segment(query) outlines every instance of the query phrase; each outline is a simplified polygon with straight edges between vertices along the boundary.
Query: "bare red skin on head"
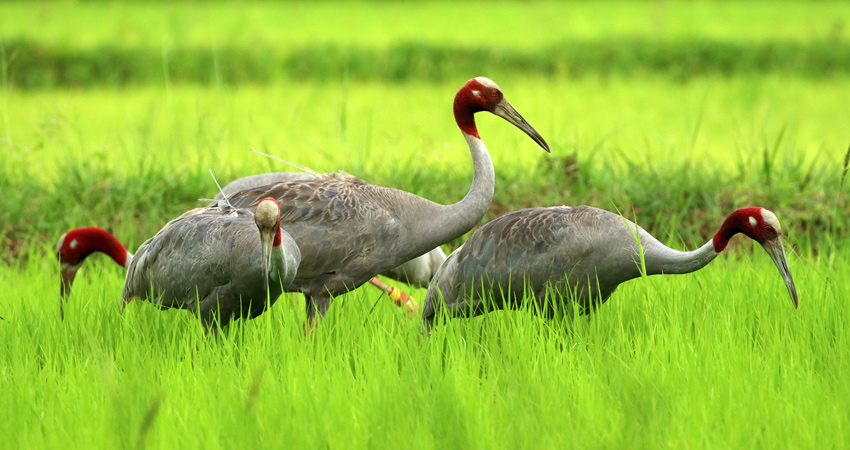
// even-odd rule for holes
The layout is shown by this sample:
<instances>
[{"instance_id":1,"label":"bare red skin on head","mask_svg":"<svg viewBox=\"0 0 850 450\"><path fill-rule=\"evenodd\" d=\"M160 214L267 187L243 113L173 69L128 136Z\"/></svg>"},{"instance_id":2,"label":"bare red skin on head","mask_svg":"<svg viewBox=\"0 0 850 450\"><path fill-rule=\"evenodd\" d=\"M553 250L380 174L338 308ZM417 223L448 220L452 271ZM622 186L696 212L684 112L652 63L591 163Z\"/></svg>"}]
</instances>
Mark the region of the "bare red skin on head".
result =
<instances>
[{"instance_id":1,"label":"bare red skin on head","mask_svg":"<svg viewBox=\"0 0 850 450\"><path fill-rule=\"evenodd\" d=\"M273 243L273 247L277 247L281 245L281 241L282 237L281 236L281 229L279 225L279 220L276 229L276 231Z\"/></svg>"},{"instance_id":2,"label":"bare red skin on head","mask_svg":"<svg viewBox=\"0 0 850 450\"><path fill-rule=\"evenodd\" d=\"M273 247L277 247L281 245L281 238L282 240L280 225L280 217L278 217L275 235L273 243ZM275 198L270 197L266 197L261 200L258 204L266 201L271 201L279 208L279 204Z\"/></svg>"},{"instance_id":3,"label":"bare red skin on head","mask_svg":"<svg viewBox=\"0 0 850 450\"><path fill-rule=\"evenodd\" d=\"M122 267L126 267L127 257L128 252L124 246L111 234L107 231L96 227L85 227L72 230L66 233L62 246L58 251L61 262L65 262L74 265L80 264L87 256L94 252L98 251L106 254ZM71 248L71 243L76 241L75 247Z\"/></svg>"},{"instance_id":4,"label":"bare red skin on head","mask_svg":"<svg viewBox=\"0 0 850 450\"><path fill-rule=\"evenodd\" d=\"M454 113L458 127L465 133L474 137L480 139L474 119L474 113L482 111L488 111L492 112L495 108L503 99L503 94L499 89L485 86L474 78L466 83L458 92L455 97L453 107ZM477 98L472 91L476 91L480 94Z\"/></svg>"},{"instance_id":5,"label":"bare red skin on head","mask_svg":"<svg viewBox=\"0 0 850 450\"><path fill-rule=\"evenodd\" d=\"M768 240L778 237L778 233L769 225L765 222L762 213L763 208L759 207L740 208L727 217L717 234L713 238L715 249L718 253L724 250L733 236L738 233L742 233L759 243L763 243ZM750 217L754 218L757 223L754 227L750 222Z\"/></svg>"}]
</instances>

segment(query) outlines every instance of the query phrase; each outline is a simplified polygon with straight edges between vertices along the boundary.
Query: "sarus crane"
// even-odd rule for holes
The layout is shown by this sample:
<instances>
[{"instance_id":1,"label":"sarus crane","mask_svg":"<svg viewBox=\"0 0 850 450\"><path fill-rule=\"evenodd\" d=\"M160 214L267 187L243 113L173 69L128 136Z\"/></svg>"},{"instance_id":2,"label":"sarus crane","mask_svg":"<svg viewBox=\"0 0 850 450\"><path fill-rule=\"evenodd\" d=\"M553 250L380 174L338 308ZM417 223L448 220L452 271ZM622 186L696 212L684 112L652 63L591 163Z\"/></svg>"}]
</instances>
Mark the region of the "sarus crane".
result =
<instances>
[{"instance_id":1,"label":"sarus crane","mask_svg":"<svg viewBox=\"0 0 850 450\"><path fill-rule=\"evenodd\" d=\"M465 243L450 255L438 271L429 287L423 309L423 332L430 331L436 318L443 313L450 317L479 315L485 311L515 306L527 295L532 295L539 308L549 315L563 302L575 301L581 312L589 312L607 300L621 283L641 276L641 248L646 275L690 273L700 269L716 258L735 234L742 233L762 245L779 270L795 307L798 303L797 292L786 260L779 221L773 213L761 207L740 208L729 215L713 238L697 250L686 252L670 249L634 223L616 214L591 206L530 208L507 213L491 220L475 231Z\"/></svg>"},{"instance_id":2,"label":"sarus crane","mask_svg":"<svg viewBox=\"0 0 850 450\"><path fill-rule=\"evenodd\" d=\"M453 110L456 122L469 147L474 171L471 187L463 199L451 205L441 205L405 191L369 184L358 178L342 172L323 174L309 180L279 183L259 188L243 190L228 197L235 207L255 207L258 198L271 197L278 199L283 215L293 218L285 225L302 252L302 260L295 280L287 289L305 294L307 309L307 322L315 326L317 316L324 316L333 297L357 288L376 275L426 253L439 246L461 236L478 224L488 209L494 193L495 183L494 167L487 149L479 135L474 118L474 113L486 111L503 118L523 131L545 150L550 151L546 142L506 99L497 84L485 77L476 77L464 84L454 97Z\"/></svg>"},{"instance_id":3,"label":"sarus crane","mask_svg":"<svg viewBox=\"0 0 850 450\"><path fill-rule=\"evenodd\" d=\"M281 221L279 207L273 197L260 201L255 211L232 208L224 205L193 209L166 224L157 234L143 243L134 256L113 236L102 229L91 227L75 229L63 235L57 245L62 281L62 298L67 297L75 275L86 256L96 251L103 252L127 269L121 301L122 307L135 298L147 300L162 308L178 308L190 310L199 315L205 327L215 333L233 319L241 317L254 318L271 306L294 278L301 258L300 252L294 241L280 226Z\"/></svg>"},{"instance_id":4,"label":"sarus crane","mask_svg":"<svg viewBox=\"0 0 850 450\"><path fill-rule=\"evenodd\" d=\"M406 283L417 288L427 288L431 279L446 257L445 253L438 245L429 252L414 258L390 269L384 271L379 274L389 278ZM278 183L307 180L315 178L312 173L302 172L273 172L246 176L235 180L222 187L217 195L212 200L213 204L240 191ZM376 277L372 277L368 282L386 292L390 299L398 305L404 307L418 318L420 313L418 304L401 290L388 285Z\"/></svg>"}]
</instances>

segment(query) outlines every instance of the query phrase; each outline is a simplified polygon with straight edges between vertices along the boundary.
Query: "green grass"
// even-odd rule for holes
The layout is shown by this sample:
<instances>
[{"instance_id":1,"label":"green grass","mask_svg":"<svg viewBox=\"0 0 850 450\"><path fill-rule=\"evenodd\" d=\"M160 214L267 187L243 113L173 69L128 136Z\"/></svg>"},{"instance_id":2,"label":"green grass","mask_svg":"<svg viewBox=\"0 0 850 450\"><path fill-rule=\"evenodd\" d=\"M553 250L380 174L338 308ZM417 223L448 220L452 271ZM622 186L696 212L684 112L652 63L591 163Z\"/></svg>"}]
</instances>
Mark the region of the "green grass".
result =
<instances>
[{"instance_id":1,"label":"green grass","mask_svg":"<svg viewBox=\"0 0 850 450\"><path fill-rule=\"evenodd\" d=\"M776 57L815 53L843 55L850 12L842 2L691 2L471 3L266 3L86 4L4 3L0 17L0 286L0 448L324 448L850 448L850 352L845 280L850 279L847 106L850 102L846 68L819 75ZM216 192L207 169L223 180L287 167L248 151L252 147L321 171L344 170L378 184L395 186L446 204L462 198L472 177L469 155L452 119L450 101L463 82L475 75L488 75L552 146L551 156L501 119L481 115L478 126L497 166L496 196L488 216L532 205L588 204L621 211L674 248L694 248L709 239L729 211L754 204L774 210L786 230L790 265L801 298L795 312L774 266L759 247L739 237L721 258L694 275L640 278L623 285L598 312L571 325L518 310L440 324L428 340L419 334L419 325L368 286L337 299L312 340L302 334L303 297L285 294L269 312L250 322L236 321L216 343L186 311L158 311L148 303L134 303L118 314L123 272L103 256L93 256L79 274L63 323L58 314L59 283L53 246L62 231L91 224L110 228L132 251L166 222ZM82 89L17 89L23 55L13 53L16 41L82 61L81 56L148 54L138 70L147 78L126 85L78 71ZM363 55L392 59L399 48L427 63L435 55L463 56L444 73L424 67L425 79L359 76L354 69L374 69ZM604 44L629 51L614 54L614 61L639 70L543 71L546 53L575 44L583 51L551 58L589 58ZM733 59L769 52L769 71L735 59L732 71L709 70L681 77L652 62L680 60L683 50L706 56L690 67L706 67L731 48ZM294 77L278 64L300 54L311 70ZM514 63L530 56L536 65L525 72ZM496 52L495 60L481 61L480 49ZM360 65L336 74L340 61ZM332 50L327 68L313 67ZM180 78L182 63L197 77ZM260 69L255 78L227 78ZM230 67L236 53L248 66Z\"/></svg>"},{"instance_id":2,"label":"green grass","mask_svg":"<svg viewBox=\"0 0 850 450\"><path fill-rule=\"evenodd\" d=\"M13 3L5 6L0 22L0 48L8 84L23 88L160 83L164 80L216 84L262 83L282 79L337 81L343 75L357 80L445 82L472 72L484 71L495 76L597 76L659 74L681 81L704 75L783 73L817 78L847 75L850 51L846 28L850 14L841 2L536 2L518 7L509 1L476 6L460 2L369 4L354 2L255 4L237 3L123 4L109 5L64 3L40 5Z\"/></svg>"},{"instance_id":3,"label":"green grass","mask_svg":"<svg viewBox=\"0 0 850 450\"><path fill-rule=\"evenodd\" d=\"M297 297L283 297L270 312L253 321L234 323L219 343L206 339L198 322L185 312L160 312L149 304L131 304L123 316L116 311L122 273L102 260L84 268L63 324L57 314L58 280L44 275L56 271L53 259L35 254L25 268L0 267L0 276L6 293L0 325L0 364L5 394L0 401L0 443L4 447L132 447L142 440L149 447L211 448L242 446L330 447L501 448L508 446L603 448L713 447L726 448L842 448L848 446L848 331L842 279L850 275L846 247L829 247L830 258L790 258L800 292L801 308L795 312L772 263L759 249L753 257L722 258L696 275L642 278L625 284L594 316L577 320L571 332L563 322L542 320L526 311L493 314L473 320L455 320L437 328L430 340L420 337L417 325L373 290L363 289L338 300L312 342L301 335L302 305Z\"/></svg>"},{"instance_id":4,"label":"green grass","mask_svg":"<svg viewBox=\"0 0 850 450\"><path fill-rule=\"evenodd\" d=\"M791 1L766 1L732 2L722 1L676 2L589 1L564 3L555 1L531 2L520 7L514 2L492 2L486 5L447 1L419 2L263 2L182 2L178 3L134 2L106 5L93 2L67 3L10 2L5 5L0 24L4 37L21 37L52 45L72 45L82 48L92 48L107 43L120 42L127 46L174 45L179 41L192 46L262 43L271 42L284 48L314 43L354 44L360 46L386 46L399 41L423 41L448 44L476 43L532 49L544 42L578 39L645 36L661 39L679 39L697 36L733 41L754 42L790 40L802 42L845 38L850 14L842 1L795 2Z\"/></svg>"},{"instance_id":5,"label":"green grass","mask_svg":"<svg viewBox=\"0 0 850 450\"><path fill-rule=\"evenodd\" d=\"M494 48L487 46L451 45L409 41L396 43L387 48L359 47L351 45L313 43L281 51L271 44L254 43L241 47L231 44L215 49L180 46L166 50L151 46L127 48L121 45L107 44L94 49L48 47L30 40L11 40L5 43L7 83L18 88L118 86L158 83L162 81L213 84L263 83L280 79L335 81L341 77L364 81L405 82L442 82L473 71L482 71L503 77L521 75L582 77L645 74L660 75L681 82L708 75L725 75L782 73L818 79L846 75L850 59L850 45L836 39L805 43L792 42L744 43L691 38L671 41L632 37L555 42L534 49Z\"/></svg>"}]
</instances>

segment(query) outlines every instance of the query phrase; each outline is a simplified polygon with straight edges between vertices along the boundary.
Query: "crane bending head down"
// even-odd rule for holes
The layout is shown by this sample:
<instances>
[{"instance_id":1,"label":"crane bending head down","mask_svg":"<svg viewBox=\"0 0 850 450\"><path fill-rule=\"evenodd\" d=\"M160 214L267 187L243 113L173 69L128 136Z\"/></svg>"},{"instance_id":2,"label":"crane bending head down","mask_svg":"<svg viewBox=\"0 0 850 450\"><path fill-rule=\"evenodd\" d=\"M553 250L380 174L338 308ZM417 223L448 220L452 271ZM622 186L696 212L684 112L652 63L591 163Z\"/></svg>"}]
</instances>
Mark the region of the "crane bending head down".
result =
<instances>
[{"instance_id":1,"label":"crane bending head down","mask_svg":"<svg viewBox=\"0 0 850 450\"><path fill-rule=\"evenodd\" d=\"M548 316L554 314L557 304L575 302L581 313L588 313L607 300L622 283L646 275L691 273L704 267L716 258L728 245L734 235L741 233L756 241L763 247L779 270L795 308L798 304L798 296L784 251L778 219L772 212L760 207L741 208L731 213L723 222L717 233L701 247L692 251L679 251L666 246L633 222L611 212L588 206L568 206L531 208L510 212L493 219L480 227L443 263L430 284L423 308L423 331L430 332L436 318L441 311L451 316L475 316L489 309L501 309L519 304L524 298L531 297Z\"/></svg>"},{"instance_id":2,"label":"crane bending head down","mask_svg":"<svg viewBox=\"0 0 850 450\"><path fill-rule=\"evenodd\" d=\"M85 259L93 252L101 252L106 254L122 267L127 267L132 260L133 256L114 236L107 231L96 227L85 227L72 230L62 235L57 242L56 249L57 256L60 262L61 286L61 297L64 299L68 297L76 274Z\"/></svg>"},{"instance_id":3,"label":"crane bending head down","mask_svg":"<svg viewBox=\"0 0 850 450\"><path fill-rule=\"evenodd\" d=\"M715 249L718 253L725 249L731 237L737 233L742 233L760 244L773 261L781 275L791 298L795 308L798 308L798 297L793 279L787 261L781 237L782 233L778 219L774 213L761 207L740 208L729 215L713 239Z\"/></svg>"},{"instance_id":4,"label":"crane bending head down","mask_svg":"<svg viewBox=\"0 0 850 450\"><path fill-rule=\"evenodd\" d=\"M268 290L268 276L271 265L272 252L273 248L279 246L281 242L280 215L279 204L274 198L268 197L262 199L258 205L255 214L255 222L259 230L262 250L262 259L264 279L264 289Z\"/></svg>"}]
</instances>

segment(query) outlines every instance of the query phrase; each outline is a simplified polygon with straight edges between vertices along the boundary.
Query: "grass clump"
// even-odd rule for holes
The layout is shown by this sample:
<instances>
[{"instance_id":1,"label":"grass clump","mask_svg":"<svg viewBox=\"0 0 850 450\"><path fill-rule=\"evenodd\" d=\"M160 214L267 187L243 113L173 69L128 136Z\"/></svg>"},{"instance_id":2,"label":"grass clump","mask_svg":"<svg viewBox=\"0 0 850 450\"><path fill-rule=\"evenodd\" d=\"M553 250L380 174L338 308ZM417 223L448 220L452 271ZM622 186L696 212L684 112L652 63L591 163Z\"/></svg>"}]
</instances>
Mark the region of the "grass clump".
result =
<instances>
[{"instance_id":1,"label":"grass clump","mask_svg":"<svg viewBox=\"0 0 850 450\"><path fill-rule=\"evenodd\" d=\"M157 47L125 47L120 44L104 44L95 48L53 47L27 40L8 40L3 43L7 57L7 84L21 89L104 86L120 86L159 83L163 81L212 85L223 83L234 85L264 83L281 79L324 81L348 77L354 80L378 82L403 82L411 80L439 83L472 73L487 73L502 76L575 77L590 76L657 75L679 81L705 76L761 75L771 73L817 78L845 75L850 64L850 46L842 42L795 42L743 43L694 38L671 41L633 37L614 39L580 40L547 44L535 49L491 48L411 41L392 45L387 48L362 47L338 44L315 44L279 49L271 43L256 43L243 47L228 45L206 48L175 47L167 50Z\"/></svg>"}]
</instances>

